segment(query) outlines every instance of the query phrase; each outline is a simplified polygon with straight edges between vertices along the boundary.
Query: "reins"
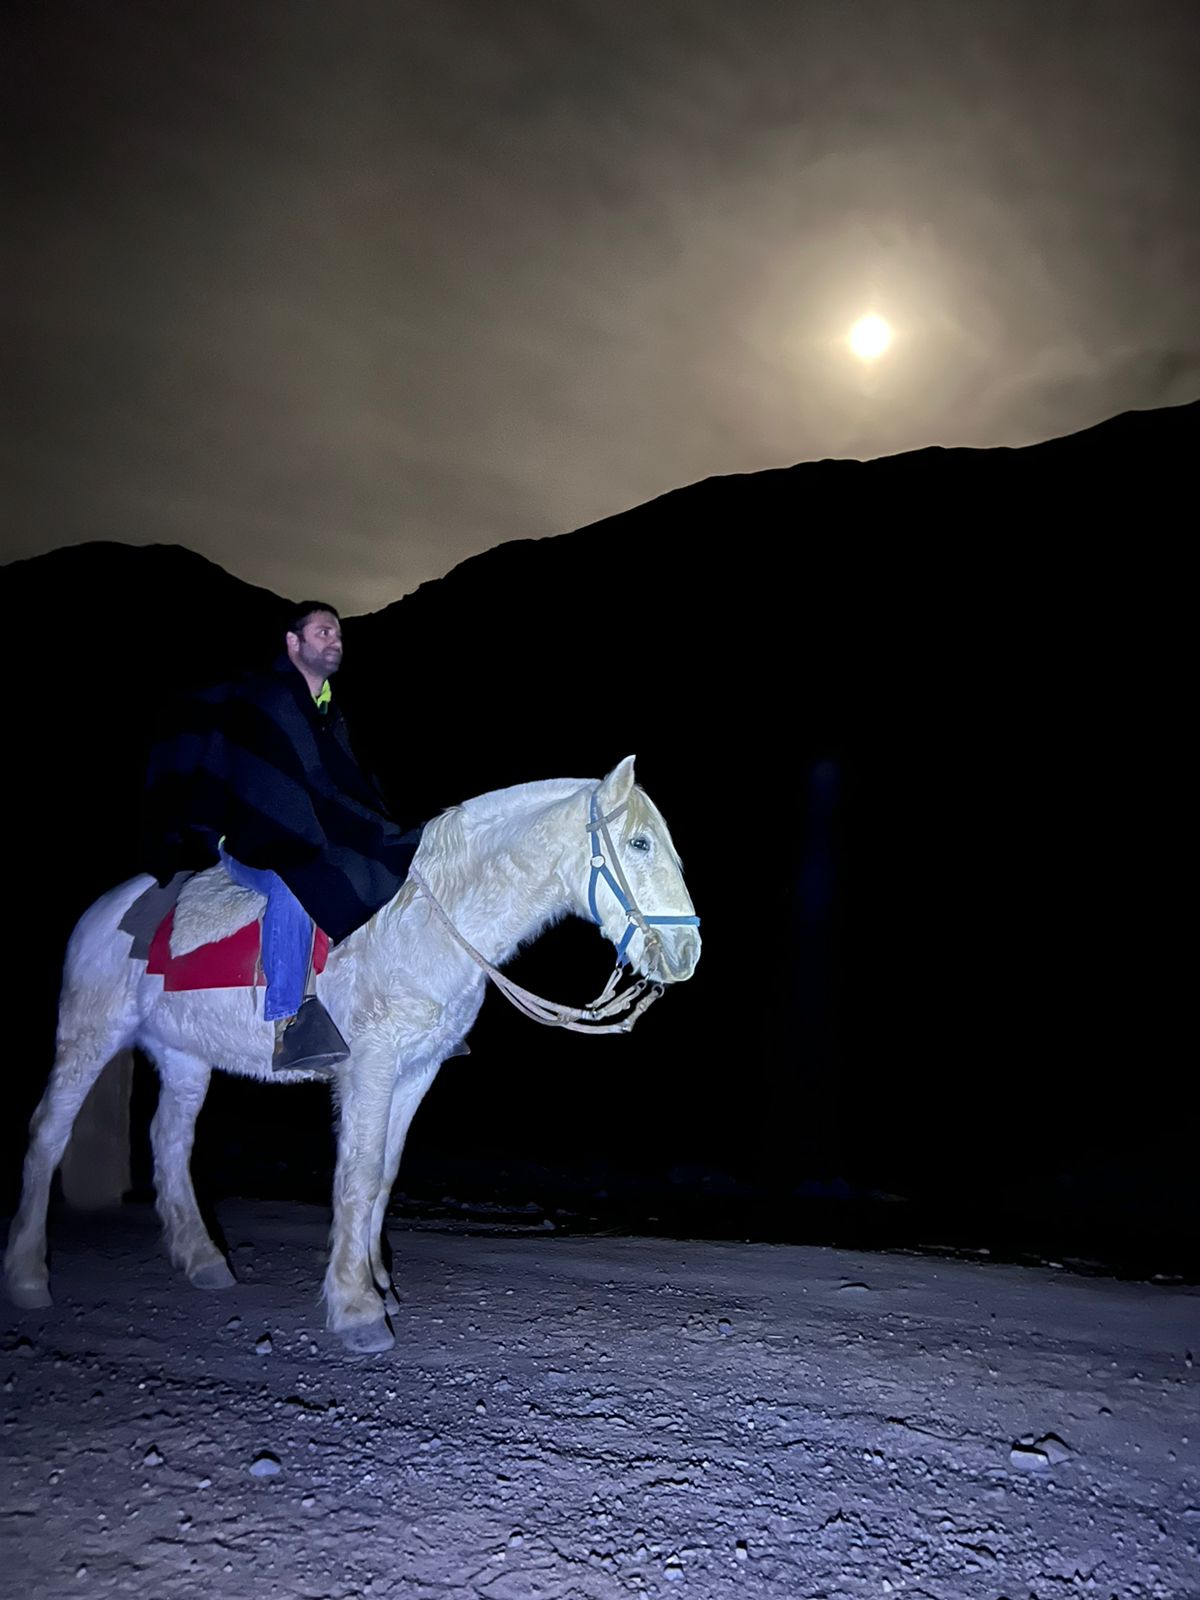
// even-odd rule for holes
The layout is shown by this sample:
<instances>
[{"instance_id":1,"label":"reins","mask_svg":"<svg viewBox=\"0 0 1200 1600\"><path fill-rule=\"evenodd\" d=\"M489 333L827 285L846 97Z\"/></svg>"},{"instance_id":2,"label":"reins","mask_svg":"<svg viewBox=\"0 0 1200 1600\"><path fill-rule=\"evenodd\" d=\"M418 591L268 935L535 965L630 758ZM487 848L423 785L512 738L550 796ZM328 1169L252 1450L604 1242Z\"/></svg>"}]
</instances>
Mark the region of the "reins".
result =
<instances>
[{"instance_id":1,"label":"reins","mask_svg":"<svg viewBox=\"0 0 1200 1600\"><path fill-rule=\"evenodd\" d=\"M420 873L410 866L409 875L428 900L434 912L450 934L516 1008L538 1023L586 1033L607 1033L628 1032L639 1017L663 991L662 985L647 978L638 979L623 992L615 992L623 972L620 963L615 967L604 990L590 1005L580 1008L569 1007L536 995L511 980L483 956L458 930ZM610 1020L632 1007L632 1013L619 1022Z\"/></svg>"}]
</instances>

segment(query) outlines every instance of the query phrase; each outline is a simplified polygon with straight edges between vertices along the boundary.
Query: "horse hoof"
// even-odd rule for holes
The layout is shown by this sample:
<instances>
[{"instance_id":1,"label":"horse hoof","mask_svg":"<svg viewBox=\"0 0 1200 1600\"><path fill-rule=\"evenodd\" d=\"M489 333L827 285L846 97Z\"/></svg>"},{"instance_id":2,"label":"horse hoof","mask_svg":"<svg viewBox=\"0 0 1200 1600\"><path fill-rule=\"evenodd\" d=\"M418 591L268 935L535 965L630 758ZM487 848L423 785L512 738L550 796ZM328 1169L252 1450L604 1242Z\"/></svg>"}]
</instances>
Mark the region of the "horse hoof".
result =
<instances>
[{"instance_id":1,"label":"horse hoof","mask_svg":"<svg viewBox=\"0 0 1200 1600\"><path fill-rule=\"evenodd\" d=\"M395 1338L385 1318L381 1318L376 1322L359 1324L341 1331L339 1336L347 1349L355 1353L376 1353L389 1350L395 1345Z\"/></svg>"},{"instance_id":2,"label":"horse hoof","mask_svg":"<svg viewBox=\"0 0 1200 1600\"><path fill-rule=\"evenodd\" d=\"M236 1282L234 1275L223 1260L202 1265L189 1275L189 1282L197 1288L208 1291L219 1291L233 1286Z\"/></svg>"},{"instance_id":3,"label":"horse hoof","mask_svg":"<svg viewBox=\"0 0 1200 1600\"><path fill-rule=\"evenodd\" d=\"M8 1288L8 1296L13 1305L24 1310L39 1310L51 1307L54 1303L47 1284L30 1284L24 1285L9 1283Z\"/></svg>"}]
</instances>

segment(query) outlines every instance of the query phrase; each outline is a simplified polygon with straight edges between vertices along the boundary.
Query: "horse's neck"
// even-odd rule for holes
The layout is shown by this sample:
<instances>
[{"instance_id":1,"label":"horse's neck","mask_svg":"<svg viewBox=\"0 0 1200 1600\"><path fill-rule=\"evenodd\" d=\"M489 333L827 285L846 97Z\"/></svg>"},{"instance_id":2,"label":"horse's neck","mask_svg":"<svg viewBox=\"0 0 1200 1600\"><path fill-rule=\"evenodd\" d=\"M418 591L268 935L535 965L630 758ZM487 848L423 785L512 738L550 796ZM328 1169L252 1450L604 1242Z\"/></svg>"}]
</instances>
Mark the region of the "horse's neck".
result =
<instances>
[{"instance_id":1,"label":"horse's neck","mask_svg":"<svg viewBox=\"0 0 1200 1600\"><path fill-rule=\"evenodd\" d=\"M518 786L480 796L440 818L427 829L416 864L459 931L490 960L500 963L572 909L573 898L561 868L572 847L582 859L587 851L584 796L591 786L583 780L559 780Z\"/></svg>"}]
</instances>

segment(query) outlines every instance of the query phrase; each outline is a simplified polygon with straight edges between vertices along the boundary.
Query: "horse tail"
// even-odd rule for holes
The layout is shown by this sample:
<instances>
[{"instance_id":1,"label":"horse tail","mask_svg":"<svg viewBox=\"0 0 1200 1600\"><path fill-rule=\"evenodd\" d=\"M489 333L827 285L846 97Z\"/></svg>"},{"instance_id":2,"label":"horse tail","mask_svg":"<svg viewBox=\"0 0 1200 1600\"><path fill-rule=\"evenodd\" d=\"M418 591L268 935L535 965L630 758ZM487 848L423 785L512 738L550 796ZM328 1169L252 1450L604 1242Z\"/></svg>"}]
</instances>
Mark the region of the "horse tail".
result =
<instances>
[{"instance_id":1,"label":"horse tail","mask_svg":"<svg viewBox=\"0 0 1200 1600\"><path fill-rule=\"evenodd\" d=\"M119 926L127 911L153 880L144 874L107 892L90 906L75 925L67 945L60 998L58 1028L58 1058L62 1058L64 1045L70 1044L72 1052L90 1058L102 1043L116 1037L110 1055L131 1042L138 1023L137 992L145 964L132 960L133 938Z\"/></svg>"}]
</instances>

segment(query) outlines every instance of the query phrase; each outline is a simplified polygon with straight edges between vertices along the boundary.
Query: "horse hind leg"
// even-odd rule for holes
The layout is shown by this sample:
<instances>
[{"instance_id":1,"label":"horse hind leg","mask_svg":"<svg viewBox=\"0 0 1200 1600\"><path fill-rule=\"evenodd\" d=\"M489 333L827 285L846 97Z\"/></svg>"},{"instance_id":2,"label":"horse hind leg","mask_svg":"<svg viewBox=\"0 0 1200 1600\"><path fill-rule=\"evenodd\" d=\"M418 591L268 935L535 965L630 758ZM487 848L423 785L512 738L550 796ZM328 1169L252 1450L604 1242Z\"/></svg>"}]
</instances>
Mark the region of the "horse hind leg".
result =
<instances>
[{"instance_id":1,"label":"horse hind leg","mask_svg":"<svg viewBox=\"0 0 1200 1600\"><path fill-rule=\"evenodd\" d=\"M212 1070L205 1061L176 1049L157 1047L152 1053L160 1078L159 1102L150 1130L155 1175L156 1207L163 1229L165 1246L172 1263L182 1270L194 1286L205 1289L224 1289L236 1281L224 1258L210 1236L199 1211L190 1171L196 1121L208 1090Z\"/></svg>"},{"instance_id":2,"label":"horse hind leg","mask_svg":"<svg viewBox=\"0 0 1200 1600\"><path fill-rule=\"evenodd\" d=\"M133 1041L137 1019L128 1003L113 1008L123 1014L103 1013L103 1007L78 1004L78 998L64 994L55 1061L45 1092L31 1120L29 1144L24 1163L22 1191L18 1210L11 1224L4 1263L7 1294L14 1304L27 1310L50 1306L46 1227L52 1179L64 1155L76 1117L92 1086L112 1057Z\"/></svg>"}]
</instances>

